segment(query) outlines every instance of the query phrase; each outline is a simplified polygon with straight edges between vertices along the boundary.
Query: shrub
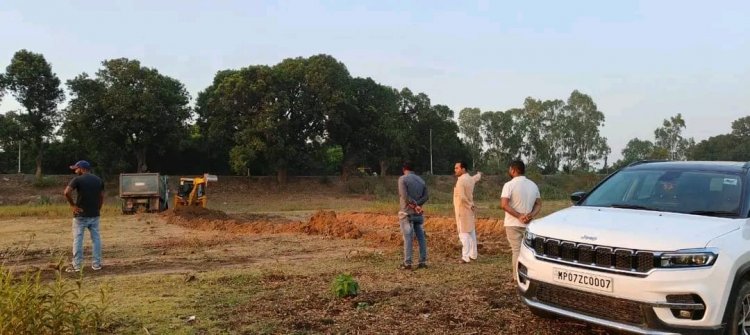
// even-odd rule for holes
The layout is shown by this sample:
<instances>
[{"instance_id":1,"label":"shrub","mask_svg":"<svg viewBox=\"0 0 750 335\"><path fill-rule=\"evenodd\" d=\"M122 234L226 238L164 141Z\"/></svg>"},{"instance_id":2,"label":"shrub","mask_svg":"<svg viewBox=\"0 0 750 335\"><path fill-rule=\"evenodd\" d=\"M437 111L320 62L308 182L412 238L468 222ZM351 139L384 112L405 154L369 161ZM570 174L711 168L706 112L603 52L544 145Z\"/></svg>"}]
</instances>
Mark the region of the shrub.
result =
<instances>
[{"instance_id":1,"label":"shrub","mask_svg":"<svg viewBox=\"0 0 750 335\"><path fill-rule=\"evenodd\" d=\"M99 304L95 304L89 301L95 300L91 295L83 292L81 276L76 280L73 286L70 281L63 278L58 269L55 281L48 284L42 284L40 277L41 272L27 273L18 278L9 270L0 265L0 301L4 302L0 306L0 335L11 334L87 334L96 333L102 328L105 317L106 307L104 290L100 290L98 297Z\"/></svg>"},{"instance_id":2,"label":"shrub","mask_svg":"<svg viewBox=\"0 0 750 335\"><path fill-rule=\"evenodd\" d=\"M41 176L43 177L34 180L33 185L36 188L46 188L54 186L59 186L61 183L53 177L45 176Z\"/></svg>"},{"instance_id":3,"label":"shrub","mask_svg":"<svg viewBox=\"0 0 750 335\"><path fill-rule=\"evenodd\" d=\"M42 206L47 205L51 205L52 203L52 201L50 197L46 195L43 195L39 196L36 202L37 205L41 205Z\"/></svg>"},{"instance_id":4,"label":"shrub","mask_svg":"<svg viewBox=\"0 0 750 335\"><path fill-rule=\"evenodd\" d=\"M343 298L357 295L359 291L359 286L352 276L348 274L341 274L336 277L331 286L331 290L334 295L339 298Z\"/></svg>"}]
</instances>

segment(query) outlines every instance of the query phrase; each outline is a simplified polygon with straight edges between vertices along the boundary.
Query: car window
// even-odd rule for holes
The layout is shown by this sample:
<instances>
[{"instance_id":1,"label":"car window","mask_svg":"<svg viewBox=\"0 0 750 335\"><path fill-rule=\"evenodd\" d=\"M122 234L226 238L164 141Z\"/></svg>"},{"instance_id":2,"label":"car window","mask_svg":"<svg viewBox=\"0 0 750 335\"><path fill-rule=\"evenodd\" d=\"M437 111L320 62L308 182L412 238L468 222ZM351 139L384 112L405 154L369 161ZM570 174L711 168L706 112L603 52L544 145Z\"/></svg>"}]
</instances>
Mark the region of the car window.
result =
<instances>
[{"instance_id":1,"label":"car window","mask_svg":"<svg viewBox=\"0 0 750 335\"><path fill-rule=\"evenodd\" d=\"M670 170L625 170L617 173L594 190L581 205L588 206L611 207L619 207L716 216L737 216L740 205L740 200L744 183L740 175L718 172Z\"/></svg>"}]
</instances>

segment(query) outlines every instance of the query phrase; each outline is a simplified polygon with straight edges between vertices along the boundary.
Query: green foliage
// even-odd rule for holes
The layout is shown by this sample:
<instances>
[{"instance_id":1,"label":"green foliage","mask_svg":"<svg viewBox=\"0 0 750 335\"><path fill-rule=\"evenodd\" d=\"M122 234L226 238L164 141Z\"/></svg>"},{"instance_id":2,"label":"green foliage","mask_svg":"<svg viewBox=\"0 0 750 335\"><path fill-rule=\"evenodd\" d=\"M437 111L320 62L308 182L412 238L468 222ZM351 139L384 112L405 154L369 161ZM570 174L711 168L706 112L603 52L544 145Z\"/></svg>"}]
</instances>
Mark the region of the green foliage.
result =
<instances>
[{"instance_id":1,"label":"green foliage","mask_svg":"<svg viewBox=\"0 0 750 335\"><path fill-rule=\"evenodd\" d=\"M568 132L565 139L562 142L564 149L564 155L568 161L568 165L574 169L588 171L592 161L596 161L604 157L612 151L607 144L606 139L600 135L599 130L604 124L605 117L591 98L591 97L576 90L571 93L565 108L565 120Z\"/></svg>"},{"instance_id":2,"label":"green foliage","mask_svg":"<svg viewBox=\"0 0 750 335\"><path fill-rule=\"evenodd\" d=\"M36 204L40 206L52 205L52 201L50 197L46 195L40 195L38 199Z\"/></svg>"},{"instance_id":3,"label":"green foliage","mask_svg":"<svg viewBox=\"0 0 750 335\"><path fill-rule=\"evenodd\" d=\"M702 141L693 147L687 157L692 160L703 160L712 161L716 160L739 161L750 161L750 137L740 136L732 134L725 134L714 136Z\"/></svg>"},{"instance_id":4,"label":"green foliage","mask_svg":"<svg viewBox=\"0 0 750 335\"><path fill-rule=\"evenodd\" d=\"M481 154L481 161L476 164L478 168L485 171L502 173L511 160L524 158L528 165L537 167L546 174L557 173L561 167L569 171L589 171L594 163L604 158L610 151L606 138L600 136L600 129L604 124L604 115L598 108L591 97L576 90L572 92L567 101L557 100L542 101L530 97L525 100L523 108L513 108L506 111L488 111L480 114L479 138L484 140L483 148L487 148ZM464 127L462 131L465 141L470 137L477 137L473 127ZM479 110L467 109L464 116L466 122L471 120L470 115ZM472 143L477 140L473 140L466 143Z\"/></svg>"},{"instance_id":5,"label":"green foliage","mask_svg":"<svg viewBox=\"0 0 750 335\"><path fill-rule=\"evenodd\" d=\"M654 146L653 142L646 140L641 140L637 138L633 138L628 142L626 146L622 151L623 158L615 163L613 166L614 169L618 169L637 161L660 158L660 150Z\"/></svg>"},{"instance_id":6,"label":"green foliage","mask_svg":"<svg viewBox=\"0 0 750 335\"><path fill-rule=\"evenodd\" d=\"M11 111L0 116L0 147L2 147L4 151L9 151L16 152L18 145L24 138L24 128L21 115Z\"/></svg>"},{"instance_id":7,"label":"green foliage","mask_svg":"<svg viewBox=\"0 0 750 335\"><path fill-rule=\"evenodd\" d=\"M746 138L750 137L750 116L746 116L732 122L731 126L732 130L732 135L734 135L742 138Z\"/></svg>"},{"instance_id":8,"label":"green foliage","mask_svg":"<svg viewBox=\"0 0 750 335\"><path fill-rule=\"evenodd\" d=\"M149 171L146 160L149 152L163 154L170 149L176 149L179 142L189 137L187 121L190 116L189 96L183 84L177 80L161 74L155 69L141 66L140 61L121 58L102 62L102 67L93 79L84 73L67 82L73 98L66 111L66 121L63 127L64 134L87 148L94 160L107 164L108 170L122 169L124 161L135 161L135 170L140 171Z\"/></svg>"},{"instance_id":9,"label":"green foliage","mask_svg":"<svg viewBox=\"0 0 750 335\"><path fill-rule=\"evenodd\" d=\"M65 99L64 91L60 87L60 81L43 55L24 50L20 50L14 54L10 64L6 69L6 73L0 76L0 89L7 89L25 109L25 113L18 118L24 137L29 139L32 149L36 156L36 176L41 178L42 170L42 160L44 149L44 139L52 136L54 131L60 120L57 105Z\"/></svg>"},{"instance_id":10,"label":"green foliage","mask_svg":"<svg viewBox=\"0 0 750 335\"><path fill-rule=\"evenodd\" d=\"M695 144L695 142L692 137L687 139L682 136L682 132L687 125L679 112L676 116L664 120L662 127L657 128L654 132L655 138L655 147L666 152L666 159L673 160L682 160L686 159L688 153Z\"/></svg>"},{"instance_id":11,"label":"green foliage","mask_svg":"<svg viewBox=\"0 0 750 335\"><path fill-rule=\"evenodd\" d=\"M55 280L49 283L42 283L39 271L35 273L27 273L19 277L15 275L8 269L0 265L0 302L0 335L11 334L93 334L104 328L107 317L107 307L106 296L103 290L95 293L87 293L83 284L83 280L80 276L74 283L64 279L60 271L56 272Z\"/></svg>"},{"instance_id":12,"label":"green foliage","mask_svg":"<svg viewBox=\"0 0 750 335\"><path fill-rule=\"evenodd\" d=\"M331 291L336 297L341 298L356 296L359 292L359 285L353 277L349 274L339 274L331 284Z\"/></svg>"},{"instance_id":13,"label":"green foliage","mask_svg":"<svg viewBox=\"0 0 750 335\"><path fill-rule=\"evenodd\" d=\"M32 185L36 188L48 188L54 186L60 186L61 184L58 180L52 177L48 176L43 176L39 178L37 178L34 180Z\"/></svg>"},{"instance_id":14,"label":"green foliage","mask_svg":"<svg viewBox=\"0 0 750 335\"><path fill-rule=\"evenodd\" d=\"M463 141L470 153L472 160L471 168L475 168L476 164L480 157L482 150L483 143L481 131L482 124L481 111L479 108L465 108L460 111L458 120L459 122L459 129L463 137Z\"/></svg>"}]
</instances>

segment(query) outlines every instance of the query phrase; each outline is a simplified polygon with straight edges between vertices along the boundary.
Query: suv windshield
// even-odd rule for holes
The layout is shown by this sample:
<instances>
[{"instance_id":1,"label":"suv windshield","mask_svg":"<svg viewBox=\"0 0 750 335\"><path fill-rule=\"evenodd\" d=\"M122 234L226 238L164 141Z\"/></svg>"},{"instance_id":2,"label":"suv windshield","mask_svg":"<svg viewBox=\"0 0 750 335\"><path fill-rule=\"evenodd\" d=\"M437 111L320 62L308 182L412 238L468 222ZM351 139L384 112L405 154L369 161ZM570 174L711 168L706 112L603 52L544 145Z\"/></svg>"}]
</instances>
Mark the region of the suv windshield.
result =
<instances>
[{"instance_id":1,"label":"suv windshield","mask_svg":"<svg viewBox=\"0 0 750 335\"><path fill-rule=\"evenodd\" d=\"M700 215L728 217L738 217L743 184L743 179L740 175L721 172L673 170L639 170L621 170L589 194L581 205L588 206L628 208L693 214Z\"/></svg>"}]
</instances>

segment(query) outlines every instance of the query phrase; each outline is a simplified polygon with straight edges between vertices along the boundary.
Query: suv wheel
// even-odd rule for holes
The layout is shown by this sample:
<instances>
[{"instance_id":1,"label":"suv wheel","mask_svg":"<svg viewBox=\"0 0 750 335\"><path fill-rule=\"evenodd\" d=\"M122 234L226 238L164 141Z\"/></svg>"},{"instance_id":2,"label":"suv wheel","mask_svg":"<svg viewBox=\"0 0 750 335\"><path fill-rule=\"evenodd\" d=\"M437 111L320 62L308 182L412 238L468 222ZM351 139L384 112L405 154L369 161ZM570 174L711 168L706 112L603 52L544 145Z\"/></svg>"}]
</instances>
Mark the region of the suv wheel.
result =
<instances>
[{"instance_id":1,"label":"suv wheel","mask_svg":"<svg viewBox=\"0 0 750 335\"><path fill-rule=\"evenodd\" d=\"M727 334L734 335L750 335L750 282L744 281L740 287L732 305L732 316L728 325Z\"/></svg>"}]
</instances>

